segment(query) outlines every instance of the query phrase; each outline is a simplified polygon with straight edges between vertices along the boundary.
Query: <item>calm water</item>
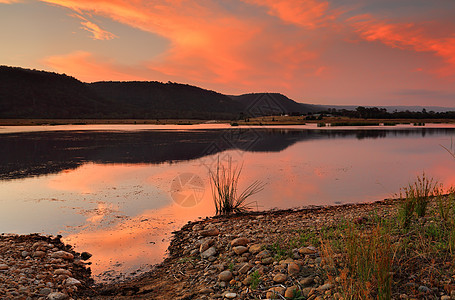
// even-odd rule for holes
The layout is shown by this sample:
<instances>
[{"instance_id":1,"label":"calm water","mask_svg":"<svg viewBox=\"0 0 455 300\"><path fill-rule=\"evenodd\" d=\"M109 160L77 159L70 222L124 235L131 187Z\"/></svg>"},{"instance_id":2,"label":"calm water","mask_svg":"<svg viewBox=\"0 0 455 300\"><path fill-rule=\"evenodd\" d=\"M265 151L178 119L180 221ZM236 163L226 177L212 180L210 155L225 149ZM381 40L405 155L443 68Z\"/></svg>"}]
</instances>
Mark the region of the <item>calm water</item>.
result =
<instances>
[{"instance_id":1,"label":"calm water","mask_svg":"<svg viewBox=\"0 0 455 300\"><path fill-rule=\"evenodd\" d=\"M33 233L62 234L66 242L73 244L78 251L92 252L92 272L99 277L107 270L115 276L161 261L171 238L171 232L178 229L186 222L214 214L208 172L218 158L223 161L231 157L233 161L244 165L240 185L245 186L256 179L266 183L265 190L254 197L256 209L289 208L305 206L375 201L395 196L399 189L424 171L447 186L455 184L455 161L442 146L452 149L455 126L443 125L428 125L424 127L403 126L368 128L318 128L314 126L239 128L219 125L181 126L108 126L0 127L0 231L7 233Z\"/></svg>"}]
</instances>

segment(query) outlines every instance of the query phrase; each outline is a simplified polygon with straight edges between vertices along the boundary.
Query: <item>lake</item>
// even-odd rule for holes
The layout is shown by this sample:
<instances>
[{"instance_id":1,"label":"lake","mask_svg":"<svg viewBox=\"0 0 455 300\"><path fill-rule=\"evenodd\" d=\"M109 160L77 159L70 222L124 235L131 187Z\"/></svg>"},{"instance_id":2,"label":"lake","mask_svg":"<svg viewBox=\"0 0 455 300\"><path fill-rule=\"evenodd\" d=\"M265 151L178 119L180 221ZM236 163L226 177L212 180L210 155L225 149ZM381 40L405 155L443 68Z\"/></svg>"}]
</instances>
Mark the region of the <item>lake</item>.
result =
<instances>
[{"instance_id":1,"label":"lake","mask_svg":"<svg viewBox=\"0 0 455 300\"><path fill-rule=\"evenodd\" d=\"M84 125L17 127L0 127L0 232L24 234L30 233L61 234L64 241L75 246L76 251L87 251L93 254L91 267L94 275L100 281L123 276L138 269L144 271L152 264L162 261L174 230L178 229L187 222L214 215L208 171L214 168L218 160L225 162L230 159L243 168L240 180L240 190L257 179L265 184L264 190L251 198L254 210L283 209L315 205L327 205L376 201L393 197L406 185L424 172L446 186L455 185L455 160L443 147L454 150L455 125L431 124L421 127L406 125L387 127L317 127L313 124L297 126L251 127L234 127L216 124L185 126L119 125Z\"/></svg>"}]
</instances>

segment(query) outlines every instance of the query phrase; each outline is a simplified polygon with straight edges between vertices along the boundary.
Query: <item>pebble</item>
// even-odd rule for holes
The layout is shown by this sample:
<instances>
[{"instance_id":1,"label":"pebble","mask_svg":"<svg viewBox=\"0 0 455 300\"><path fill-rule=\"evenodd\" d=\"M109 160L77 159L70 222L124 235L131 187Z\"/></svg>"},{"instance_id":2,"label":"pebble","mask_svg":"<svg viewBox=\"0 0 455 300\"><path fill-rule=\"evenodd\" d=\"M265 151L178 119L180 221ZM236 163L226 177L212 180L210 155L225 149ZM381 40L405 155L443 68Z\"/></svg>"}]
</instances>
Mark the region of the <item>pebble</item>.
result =
<instances>
[{"instance_id":1,"label":"pebble","mask_svg":"<svg viewBox=\"0 0 455 300\"><path fill-rule=\"evenodd\" d=\"M244 246L237 246L233 248L234 252L238 255L240 255L248 251L248 248Z\"/></svg>"},{"instance_id":2,"label":"pebble","mask_svg":"<svg viewBox=\"0 0 455 300\"><path fill-rule=\"evenodd\" d=\"M419 285L418 291L421 292L426 293L430 292L430 289L427 287L423 285L421 285L420 287Z\"/></svg>"},{"instance_id":3,"label":"pebble","mask_svg":"<svg viewBox=\"0 0 455 300\"><path fill-rule=\"evenodd\" d=\"M70 260L74 259L74 255L68 252L64 251L57 251L51 254L51 258L59 258L63 259Z\"/></svg>"},{"instance_id":4,"label":"pebble","mask_svg":"<svg viewBox=\"0 0 455 300\"><path fill-rule=\"evenodd\" d=\"M235 293L226 293L224 297L228 299L233 299L237 297L237 294Z\"/></svg>"},{"instance_id":5,"label":"pebble","mask_svg":"<svg viewBox=\"0 0 455 300\"><path fill-rule=\"evenodd\" d=\"M52 292L54 293L50 293L47 297L48 300L65 300L69 298L70 297L66 294L59 292Z\"/></svg>"},{"instance_id":6,"label":"pebble","mask_svg":"<svg viewBox=\"0 0 455 300\"><path fill-rule=\"evenodd\" d=\"M282 273L278 274L273 277L273 281L277 283L283 283L287 280L287 276L284 274L280 274Z\"/></svg>"},{"instance_id":7,"label":"pebble","mask_svg":"<svg viewBox=\"0 0 455 300\"><path fill-rule=\"evenodd\" d=\"M231 247L241 246L245 246L248 245L249 241L249 239L245 237L241 237L237 238L231 241Z\"/></svg>"},{"instance_id":8,"label":"pebble","mask_svg":"<svg viewBox=\"0 0 455 300\"><path fill-rule=\"evenodd\" d=\"M233 276L232 272L228 270L221 272L218 276L219 280L224 282L228 282L228 281L232 280Z\"/></svg>"},{"instance_id":9,"label":"pebble","mask_svg":"<svg viewBox=\"0 0 455 300\"><path fill-rule=\"evenodd\" d=\"M216 253L216 249L215 247L211 247L205 251L201 254L201 257L204 259L206 259L210 257L215 255Z\"/></svg>"},{"instance_id":10,"label":"pebble","mask_svg":"<svg viewBox=\"0 0 455 300\"><path fill-rule=\"evenodd\" d=\"M59 241L61 240L51 237L33 235L0 235L0 299L49 299L54 300L74 298L78 298L73 287L79 286L83 289L86 283L91 282L90 273L83 265L76 265L76 262L64 261L62 258L74 258L74 254L67 251L68 247ZM53 253L65 253L60 258L52 257ZM71 284L69 287L64 284L65 278Z\"/></svg>"},{"instance_id":11,"label":"pebble","mask_svg":"<svg viewBox=\"0 0 455 300\"><path fill-rule=\"evenodd\" d=\"M216 228L209 228L211 229L204 230L200 232L200 235L207 237L208 236L216 236L220 234L220 231Z\"/></svg>"}]
</instances>

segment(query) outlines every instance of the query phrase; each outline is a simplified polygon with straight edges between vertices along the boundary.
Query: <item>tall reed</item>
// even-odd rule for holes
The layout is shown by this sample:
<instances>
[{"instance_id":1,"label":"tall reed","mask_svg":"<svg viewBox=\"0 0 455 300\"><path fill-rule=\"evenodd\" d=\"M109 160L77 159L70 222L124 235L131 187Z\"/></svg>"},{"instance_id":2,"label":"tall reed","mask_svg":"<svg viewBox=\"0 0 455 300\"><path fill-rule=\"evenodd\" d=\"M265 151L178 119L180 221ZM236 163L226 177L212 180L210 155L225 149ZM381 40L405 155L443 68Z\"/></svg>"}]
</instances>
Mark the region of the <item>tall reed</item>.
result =
<instances>
[{"instance_id":1,"label":"tall reed","mask_svg":"<svg viewBox=\"0 0 455 300\"><path fill-rule=\"evenodd\" d=\"M247 202L247 199L253 195L258 193L263 190L264 186L262 182L257 180L250 184L242 193L238 194L238 188L239 178L243 168L243 164L240 166L232 164L232 159L230 156L226 165L221 163L218 157L217 164L215 170L210 170L210 178L213 198L217 215L225 215L233 213L238 213L245 212L251 209L251 204L254 202Z\"/></svg>"}]
</instances>

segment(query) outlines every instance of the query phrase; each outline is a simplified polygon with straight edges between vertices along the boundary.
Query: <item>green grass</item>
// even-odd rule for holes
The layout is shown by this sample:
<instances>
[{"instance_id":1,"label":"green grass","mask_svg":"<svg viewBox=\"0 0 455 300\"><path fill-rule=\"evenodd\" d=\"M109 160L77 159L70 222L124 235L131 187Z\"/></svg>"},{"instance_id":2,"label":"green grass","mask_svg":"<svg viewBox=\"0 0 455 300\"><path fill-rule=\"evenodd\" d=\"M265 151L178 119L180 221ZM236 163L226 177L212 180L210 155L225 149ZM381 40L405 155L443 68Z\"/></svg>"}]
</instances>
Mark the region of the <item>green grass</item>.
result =
<instances>
[{"instance_id":1,"label":"green grass","mask_svg":"<svg viewBox=\"0 0 455 300\"><path fill-rule=\"evenodd\" d=\"M440 297L440 292L447 290L443 283L451 280L455 266L455 192L452 188L448 194L444 193L444 189L423 175L403 190L408 190L407 197L398 200L397 206L386 210L370 212L364 222L359 223L352 220L342 220L329 227L322 227L319 231L321 242L319 246L324 263L328 265L326 276L329 280L336 277L338 289L345 299L389 299L396 298L401 294L405 294L419 298L417 291L406 285L410 281L409 276L416 276L416 282L427 281L430 287L436 287L440 289L436 295ZM405 216L409 216L405 226L403 222Z\"/></svg>"},{"instance_id":2,"label":"green grass","mask_svg":"<svg viewBox=\"0 0 455 300\"><path fill-rule=\"evenodd\" d=\"M250 276L252 280L250 284L250 288L253 289L257 289L259 285L261 282L261 277L260 273L256 270L254 272L249 275Z\"/></svg>"}]
</instances>

